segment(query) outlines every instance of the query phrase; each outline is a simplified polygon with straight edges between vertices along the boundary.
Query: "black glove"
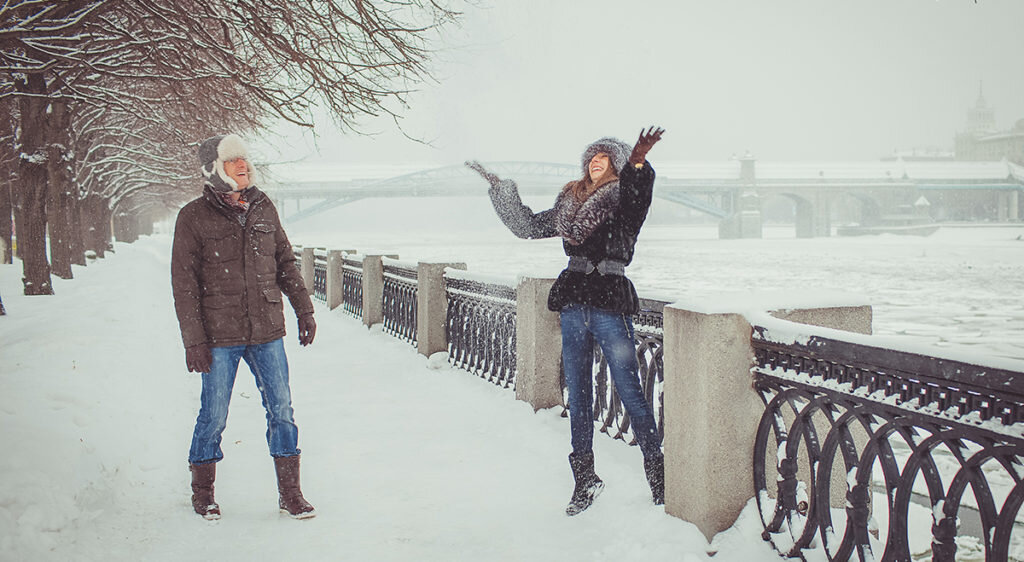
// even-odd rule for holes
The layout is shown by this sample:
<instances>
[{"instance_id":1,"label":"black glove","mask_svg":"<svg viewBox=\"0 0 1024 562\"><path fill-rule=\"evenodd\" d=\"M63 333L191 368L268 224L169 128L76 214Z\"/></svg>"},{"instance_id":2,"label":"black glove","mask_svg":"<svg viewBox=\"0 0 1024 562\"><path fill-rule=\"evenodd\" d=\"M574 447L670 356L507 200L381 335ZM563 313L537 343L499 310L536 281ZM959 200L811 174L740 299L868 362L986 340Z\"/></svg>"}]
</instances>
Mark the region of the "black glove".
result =
<instances>
[{"instance_id":1,"label":"black glove","mask_svg":"<svg viewBox=\"0 0 1024 562\"><path fill-rule=\"evenodd\" d=\"M316 323L313 316L313 313L307 313L298 317L298 333L300 345L305 346L313 342L316 330Z\"/></svg>"},{"instance_id":2,"label":"black glove","mask_svg":"<svg viewBox=\"0 0 1024 562\"><path fill-rule=\"evenodd\" d=\"M207 344L203 343L185 348L186 365L189 372L205 373L210 371L212 363L212 354Z\"/></svg>"},{"instance_id":3,"label":"black glove","mask_svg":"<svg viewBox=\"0 0 1024 562\"><path fill-rule=\"evenodd\" d=\"M635 165L644 163L646 159L646 155L656 142L660 140L664 130L663 128L651 126L646 132L642 129L639 137L635 145L629 158L629 162Z\"/></svg>"}]
</instances>

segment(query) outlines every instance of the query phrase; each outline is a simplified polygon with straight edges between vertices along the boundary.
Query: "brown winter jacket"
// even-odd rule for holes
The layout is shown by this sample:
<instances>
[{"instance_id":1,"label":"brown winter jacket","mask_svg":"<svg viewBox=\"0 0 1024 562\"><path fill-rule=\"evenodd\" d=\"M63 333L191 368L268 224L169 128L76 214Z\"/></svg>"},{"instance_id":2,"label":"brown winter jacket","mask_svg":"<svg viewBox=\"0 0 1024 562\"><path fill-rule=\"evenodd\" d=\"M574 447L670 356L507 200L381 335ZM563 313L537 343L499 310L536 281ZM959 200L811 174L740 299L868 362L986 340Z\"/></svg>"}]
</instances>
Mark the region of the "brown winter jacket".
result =
<instances>
[{"instance_id":1,"label":"brown winter jacket","mask_svg":"<svg viewBox=\"0 0 1024 562\"><path fill-rule=\"evenodd\" d=\"M294 252L280 223L276 208L267 196L254 187L247 193L250 206L244 228L233 213L217 202L208 188L203 196L185 205L179 212L175 227L171 264L172 289L184 347L205 343L212 347L261 344L283 337L285 333L282 292L287 295L297 316L313 312L313 306L295 262Z\"/></svg>"}]
</instances>

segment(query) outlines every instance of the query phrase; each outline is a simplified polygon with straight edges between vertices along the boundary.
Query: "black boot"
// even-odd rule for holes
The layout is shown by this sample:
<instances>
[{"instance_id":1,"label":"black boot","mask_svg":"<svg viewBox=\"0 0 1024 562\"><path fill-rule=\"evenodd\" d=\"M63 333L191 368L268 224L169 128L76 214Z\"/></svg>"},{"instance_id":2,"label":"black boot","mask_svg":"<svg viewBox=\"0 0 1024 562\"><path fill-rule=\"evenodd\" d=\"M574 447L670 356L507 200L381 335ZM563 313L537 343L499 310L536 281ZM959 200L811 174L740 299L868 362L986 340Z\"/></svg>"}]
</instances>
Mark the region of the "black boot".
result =
<instances>
[{"instance_id":1,"label":"black boot","mask_svg":"<svg viewBox=\"0 0 1024 562\"><path fill-rule=\"evenodd\" d=\"M575 487L571 498L566 510L566 515L573 516L587 509L601 492L604 486L603 481L596 475L594 467L594 455L592 451L584 454L570 453L569 462L575 478Z\"/></svg>"},{"instance_id":2,"label":"black boot","mask_svg":"<svg viewBox=\"0 0 1024 562\"><path fill-rule=\"evenodd\" d=\"M214 483L216 470L214 462L197 465L189 464L192 477L192 504L195 512L208 520L215 520L221 517L220 509L214 499Z\"/></svg>"},{"instance_id":3,"label":"black boot","mask_svg":"<svg viewBox=\"0 0 1024 562\"><path fill-rule=\"evenodd\" d=\"M652 497L654 505L663 505L665 501L664 496L664 456L660 451L656 453L644 458L644 470L652 492Z\"/></svg>"}]
</instances>

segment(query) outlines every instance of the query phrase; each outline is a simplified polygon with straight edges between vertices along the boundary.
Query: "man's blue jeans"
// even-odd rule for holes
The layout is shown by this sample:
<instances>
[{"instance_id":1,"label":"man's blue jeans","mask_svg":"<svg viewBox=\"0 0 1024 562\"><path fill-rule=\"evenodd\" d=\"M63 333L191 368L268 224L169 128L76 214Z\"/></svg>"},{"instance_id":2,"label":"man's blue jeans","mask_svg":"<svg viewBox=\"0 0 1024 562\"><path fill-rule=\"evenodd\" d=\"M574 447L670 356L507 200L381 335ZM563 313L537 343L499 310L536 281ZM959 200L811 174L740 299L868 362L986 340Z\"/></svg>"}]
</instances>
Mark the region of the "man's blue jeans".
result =
<instances>
[{"instance_id":1,"label":"man's blue jeans","mask_svg":"<svg viewBox=\"0 0 1024 562\"><path fill-rule=\"evenodd\" d=\"M571 431L571 442L574 453L581 454L592 451L594 424L593 356L595 342L599 345L608 365L615 388L630 419L632 429L645 458L660 453L660 445L651 406L645 399L639 379L633 325L630 316L603 310L585 305L572 304L565 307L560 314L561 322L563 370L568 391Z\"/></svg>"},{"instance_id":2,"label":"man's blue jeans","mask_svg":"<svg viewBox=\"0 0 1024 562\"><path fill-rule=\"evenodd\" d=\"M188 461L193 464L216 462L223 458L221 447L222 434L226 426L230 399L240 359L244 359L254 376L261 395L267 418L267 441L273 457L285 457L299 455L297 445L298 431L293 419L287 361L282 338L263 344L211 348L212 360L210 371L202 374L201 405L194 432Z\"/></svg>"}]
</instances>

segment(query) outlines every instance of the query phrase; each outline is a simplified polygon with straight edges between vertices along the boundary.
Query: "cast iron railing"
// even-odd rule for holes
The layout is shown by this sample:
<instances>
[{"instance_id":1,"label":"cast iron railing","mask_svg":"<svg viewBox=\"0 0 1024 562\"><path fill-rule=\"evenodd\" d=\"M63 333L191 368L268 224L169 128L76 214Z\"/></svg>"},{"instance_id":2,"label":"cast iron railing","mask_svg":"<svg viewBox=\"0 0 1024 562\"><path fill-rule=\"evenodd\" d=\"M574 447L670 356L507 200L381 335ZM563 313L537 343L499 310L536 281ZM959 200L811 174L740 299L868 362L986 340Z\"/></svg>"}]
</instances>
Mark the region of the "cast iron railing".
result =
<instances>
[{"instance_id":1,"label":"cast iron railing","mask_svg":"<svg viewBox=\"0 0 1024 562\"><path fill-rule=\"evenodd\" d=\"M383 322L385 331L415 346L417 345L417 265L384 258L383 263Z\"/></svg>"},{"instance_id":2,"label":"cast iron railing","mask_svg":"<svg viewBox=\"0 0 1024 562\"><path fill-rule=\"evenodd\" d=\"M342 258L342 307L344 311L357 317L362 317L362 276L363 266L362 257L352 254L344 254Z\"/></svg>"},{"instance_id":3,"label":"cast iron railing","mask_svg":"<svg viewBox=\"0 0 1024 562\"><path fill-rule=\"evenodd\" d=\"M641 310L632 317L640 380L645 397L652 406L659 434L659 439L663 439L664 431L663 309L666 302L649 299L640 299ZM599 345L594 345L594 420L600 423L600 431L636 446L635 436L630 435L630 420L615 388L606 362ZM563 418L568 415L568 398L563 374L561 381L563 392Z\"/></svg>"},{"instance_id":4,"label":"cast iron railing","mask_svg":"<svg viewBox=\"0 0 1024 562\"><path fill-rule=\"evenodd\" d=\"M501 387L514 388L516 364L516 292L514 287L445 276L447 302L446 330L448 342L449 361L455 366L469 371Z\"/></svg>"},{"instance_id":5,"label":"cast iron railing","mask_svg":"<svg viewBox=\"0 0 1024 562\"><path fill-rule=\"evenodd\" d=\"M313 297L321 302L326 304L327 300L326 286L327 282L327 252L325 248L315 248L314 253L313 284Z\"/></svg>"},{"instance_id":6,"label":"cast iron railing","mask_svg":"<svg viewBox=\"0 0 1024 562\"><path fill-rule=\"evenodd\" d=\"M988 561L1007 561L1011 548L1024 550L1021 506L1024 493L1024 373L1004 370L814 336L795 342L772 341L767 329L755 326L752 344L755 351L754 382L767 406L757 431L754 455L755 491L767 539L783 554L802 557L802 551L821 549L829 560L922 560L931 550L931 560L953 561L958 549L971 549Z\"/></svg>"}]
</instances>

